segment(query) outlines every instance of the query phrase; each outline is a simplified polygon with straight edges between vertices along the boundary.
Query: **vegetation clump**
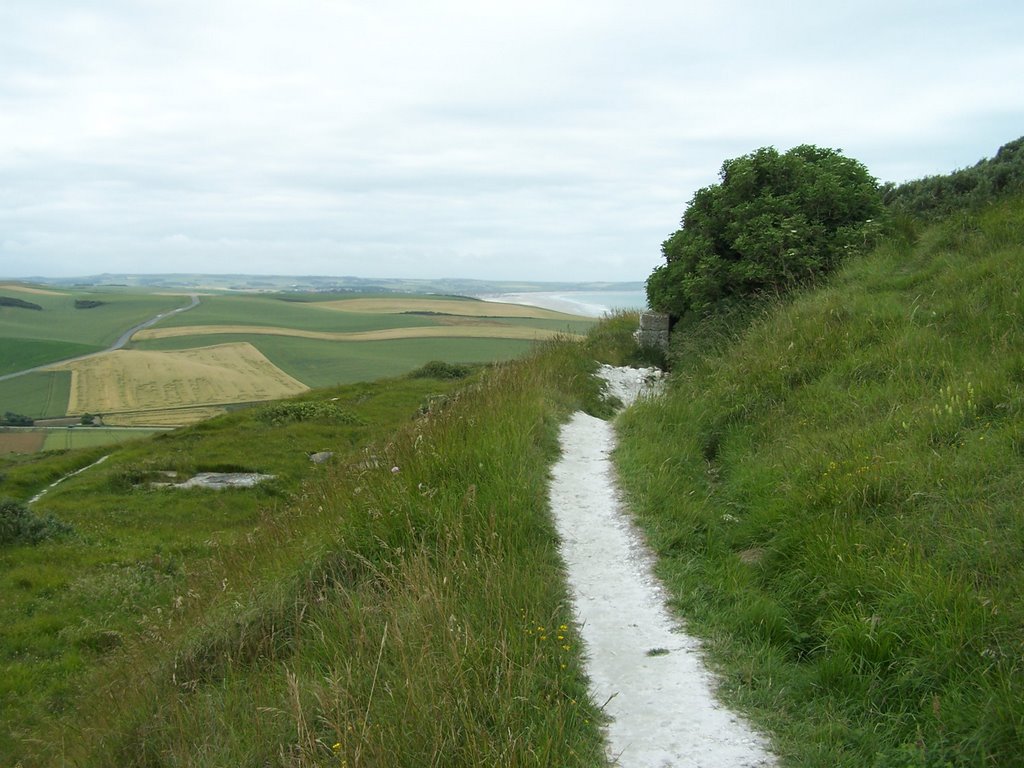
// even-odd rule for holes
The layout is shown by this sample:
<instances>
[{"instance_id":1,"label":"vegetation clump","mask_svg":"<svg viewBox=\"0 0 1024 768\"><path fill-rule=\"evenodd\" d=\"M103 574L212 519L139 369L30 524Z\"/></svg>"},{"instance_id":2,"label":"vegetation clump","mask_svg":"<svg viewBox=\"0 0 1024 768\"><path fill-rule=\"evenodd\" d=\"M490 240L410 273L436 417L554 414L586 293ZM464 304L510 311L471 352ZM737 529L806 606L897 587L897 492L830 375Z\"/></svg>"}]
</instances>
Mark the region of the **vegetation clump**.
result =
<instances>
[{"instance_id":1,"label":"vegetation clump","mask_svg":"<svg viewBox=\"0 0 1024 768\"><path fill-rule=\"evenodd\" d=\"M43 309L40 305L17 298L4 296L0 296L0 306L3 306L41 311Z\"/></svg>"},{"instance_id":2,"label":"vegetation clump","mask_svg":"<svg viewBox=\"0 0 1024 768\"><path fill-rule=\"evenodd\" d=\"M89 309L101 306L107 303L105 302L97 300L76 299L73 306L77 309Z\"/></svg>"},{"instance_id":3,"label":"vegetation clump","mask_svg":"<svg viewBox=\"0 0 1024 768\"><path fill-rule=\"evenodd\" d=\"M34 425L34 420L30 417L9 411L6 411L0 421L0 426L23 426L30 427Z\"/></svg>"},{"instance_id":4,"label":"vegetation clump","mask_svg":"<svg viewBox=\"0 0 1024 768\"><path fill-rule=\"evenodd\" d=\"M472 367L468 365L444 362L445 361L434 360L426 363L418 369L411 372L409 376L413 378L458 379L466 378L472 371Z\"/></svg>"},{"instance_id":5,"label":"vegetation clump","mask_svg":"<svg viewBox=\"0 0 1024 768\"><path fill-rule=\"evenodd\" d=\"M282 401L260 408L257 415L259 419L265 423L276 426L298 422L312 422L342 424L356 424L359 420L352 412L332 402L326 401Z\"/></svg>"},{"instance_id":6,"label":"vegetation clump","mask_svg":"<svg viewBox=\"0 0 1024 768\"><path fill-rule=\"evenodd\" d=\"M886 205L895 213L928 218L934 220L958 211L976 211L988 204L1007 197L1024 193L1024 136L1001 146L993 158L982 159L974 166L943 175L932 176L898 185L888 185L883 189Z\"/></svg>"},{"instance_id":7,"label":"vegetation clump","mask_svg":"<svg viewBox=\"0 0 1024 768\"><path fill-rule=\"evenodd\" d=\"M23 544L34 545L46 540L68 534L73 531L73 527L51 516L37 516L21 503L8 499L2 499L0 503L0 546Z\"/></svg>"},{"instance_id":8,"label":"vegetation clump","mask_svg":"<svg viewBox=\"0 0 1024 768\"><path fill-rule=\"evenodd\" d=\"M847 257L862 250L871 240L874 220L883 209L877 182L860 162L843 156L840 151L803 144L782 154L770 146L724 162L720 172L721 183L700 189L691 200L682 219L682 227L662 244L665 262L652 273L646 283L649 307L678 318L691 314L702 316L763 294L777 295L830 273Z\"/></svg>"}]
</instances>

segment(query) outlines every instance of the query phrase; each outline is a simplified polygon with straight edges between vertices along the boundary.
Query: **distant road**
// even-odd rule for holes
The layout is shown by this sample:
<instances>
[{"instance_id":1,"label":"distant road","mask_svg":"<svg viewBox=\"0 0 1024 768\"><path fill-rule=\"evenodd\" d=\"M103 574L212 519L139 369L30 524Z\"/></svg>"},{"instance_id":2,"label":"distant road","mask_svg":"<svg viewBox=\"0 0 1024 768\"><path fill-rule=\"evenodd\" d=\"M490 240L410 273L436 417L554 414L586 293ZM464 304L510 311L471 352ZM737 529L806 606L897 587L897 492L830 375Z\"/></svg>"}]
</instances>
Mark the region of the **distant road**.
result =
<instances>
[{"instance_id":1,"label":"distant road","mask_svg":"<svg viewBox=\"0 0 1024 768\"><path fill-rule=\"evenodd\" d=\"M161 313L150 319L129 329L122 334L113 345L104 350L62 360L54 361L35 367L0 376L0 382L35 372L39 372L54 366L86 359L123 348L129 341L133 335L139 331L150 327L162 320L171 316L190 310L199 305L200 301L198 295L190 294L191 304Z\"/></svg>"}]
</instances>

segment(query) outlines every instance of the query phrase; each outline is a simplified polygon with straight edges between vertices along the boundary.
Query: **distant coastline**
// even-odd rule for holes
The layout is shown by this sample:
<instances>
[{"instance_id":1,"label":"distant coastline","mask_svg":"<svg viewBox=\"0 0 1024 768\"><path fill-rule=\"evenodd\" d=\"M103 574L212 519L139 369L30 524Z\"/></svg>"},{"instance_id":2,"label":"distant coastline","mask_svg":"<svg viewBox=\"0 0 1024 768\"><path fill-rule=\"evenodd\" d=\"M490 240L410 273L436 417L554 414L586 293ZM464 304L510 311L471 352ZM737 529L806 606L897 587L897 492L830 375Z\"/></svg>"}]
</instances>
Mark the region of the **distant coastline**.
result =
<instances>
[{"instance_id":1,"label":"distant coastline","mask_svg":"<svg viewBox=\"0 0 1024 768\"><path fill-rule=\"evenodd\" d=\"M634 310L646 308L646 296L644 291L569 291L547 292L519 292L479 296L483 300L497 302L528 305L566 313L591 317L600 317L618 310Z\"/></svg>"}]
</instances>

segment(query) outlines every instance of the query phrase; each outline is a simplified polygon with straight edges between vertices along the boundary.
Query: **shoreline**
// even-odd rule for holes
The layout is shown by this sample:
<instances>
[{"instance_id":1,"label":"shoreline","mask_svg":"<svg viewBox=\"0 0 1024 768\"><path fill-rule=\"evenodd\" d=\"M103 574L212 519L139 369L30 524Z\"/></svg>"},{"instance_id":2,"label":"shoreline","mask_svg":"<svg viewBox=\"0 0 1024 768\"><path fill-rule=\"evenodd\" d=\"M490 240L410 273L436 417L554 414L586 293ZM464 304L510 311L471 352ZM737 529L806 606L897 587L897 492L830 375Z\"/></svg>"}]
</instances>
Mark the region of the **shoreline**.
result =
<instances>
[{"instance_id":1,"label":"shoreline","mask_svg":"<svg viewBox=\"0 0 1024 768\"><path fill-rule=\"evenodd\" d=\"M601 292L579 292L561 291L559 292L523 292L481 295L476 297L484 301L532 306L573 315L596 318L600 318L610 314L619 309L644 309L643 292L609 292L607 299L602 302Z\"/></svg>"}]
</instances>

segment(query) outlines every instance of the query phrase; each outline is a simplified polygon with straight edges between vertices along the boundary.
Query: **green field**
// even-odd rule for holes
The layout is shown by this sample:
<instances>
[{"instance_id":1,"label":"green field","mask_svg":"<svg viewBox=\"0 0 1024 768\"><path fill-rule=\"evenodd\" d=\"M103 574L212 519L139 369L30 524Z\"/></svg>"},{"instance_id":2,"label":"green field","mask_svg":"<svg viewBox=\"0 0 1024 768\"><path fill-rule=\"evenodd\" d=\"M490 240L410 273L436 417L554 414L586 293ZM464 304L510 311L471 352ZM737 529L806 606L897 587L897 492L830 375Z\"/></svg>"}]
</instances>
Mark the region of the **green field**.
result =
<instances>
[{"instance_id":1,"label":"green field","mask_svg":"<svg viewBox=\"0 0 1024 768\"><path fill-rule=\"evenodd\" d=\"M144 438L159 433L155 430L136 429L97 428L84 427L68 429L48 429L43 450L54 450L86 448L109 445L115 445Z\"/></svg>"},{"instance_id":2,"label":"green field","mask_svg":"<svg viewBox=\"0 0 1024 768\"><path fill-rule=\"evenodd\" d=\"M274 326L312 331L337 332L351 332L437 324L423 316L350 313L321 308L316 301L299 302L272 296L256 295L232 295L228 296L202 296L200 305L189 311L171 317L159 324L158 328L200 325L239 325Z\"/></svg>"},{"instance_id":3,"label":"green field","mask_svg":"<svg viewBox=\"0 0 1024 768\"><path fill-rule=\"evenodd\" d=\"M149 340L135 344L138 349L171 350L248 340L272 362L287 373L311 387L372 380L386 376L401 375L430 361L440 359L448 362L473 363L512 359L523 353L533 345L531 341L500 339L401 339L386 341L354 342L333 342L281 336L218 335Z\"/></svg>"},{"instance_id":4,"label":"green field","mask_svg":"<svg viewBox=\"0 0 1024 768\"><path fill-rule=\"evenodd\" d=\"M264 296L245 295L241 296L202 296L200 305L186 313L173 316L158 324L159 328L211 325L239 325L270 326L320 332L354 332L442 325L461 315L417 311L417 304L430 302L430 297L408 296L409 312L357 312L340 310L338 297L331 295L297 301L290 295ZM444 301L467 305L467 319L482 323L500 323L581 333L594 325L592 320L567 316L561 318L544 316L552 313L537 309L538 317L504 317L504 312L522 312L522 306L505 311L502 304L447 297ZM482 305L488 314L474 315ZM387 301L402 301L404 297L387 297ZM349 299L360 300L374 298L360 295Z\"/></svg>"},{"instance_id":5,"label":"green field","mask_svg":"<svg viewBox=\"0 0 1024 768\"><path fill-rule=\"evenodd\" d=\"M67 450L119 444L147 437L157 433L158 430L78 427L70 428L40 428L31 429L0 429L0 454L13 453L33 453L39 451Z\"/></svg>"},{"instance_id":6,"label":"green field","mask_svg":"<svg viewBox=\"0 0 1024 768\"><path fill-rule=\"evenodd\" d=\"M0 338L0 376L7 374L32 368L59 360L68 359L100 350L101 346L66 341L39 339L13 338Z\"/></svg>"},{"instance_id":7,"label":"green field","mask_svg":"<svg viewBox=\"0 0 1024 768\"><path fill-rule=\"evenodd\" d=\"M0 412L10 411L36 419L57 417L65 415L70 391L71 373L66 371L49 371L29 374L0 382Z\"/></svg>"},{"instance_id":8,"label":"green field","mask_svg":"<svg viewBox=\"0 0 1024 768\"><path fill-rule=\"evenodd\" d=\"M187 297L140 293L70 291L54 295L16 292L7 288L0 288L0 294L19 298L40 305L43 311L6 307L0 307L0 338L70 343L84 345L95 349L104 348L114 343L124 331L162 312L189 304ZM104 305L86 309L75 309L75 299L101 301ZM60 360L59 355L50 360ZM19 355L31 354L23 351Z\"/></svg>"}]
</instances>

